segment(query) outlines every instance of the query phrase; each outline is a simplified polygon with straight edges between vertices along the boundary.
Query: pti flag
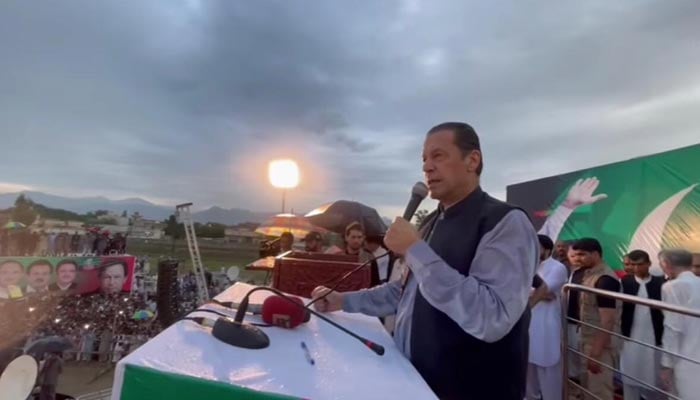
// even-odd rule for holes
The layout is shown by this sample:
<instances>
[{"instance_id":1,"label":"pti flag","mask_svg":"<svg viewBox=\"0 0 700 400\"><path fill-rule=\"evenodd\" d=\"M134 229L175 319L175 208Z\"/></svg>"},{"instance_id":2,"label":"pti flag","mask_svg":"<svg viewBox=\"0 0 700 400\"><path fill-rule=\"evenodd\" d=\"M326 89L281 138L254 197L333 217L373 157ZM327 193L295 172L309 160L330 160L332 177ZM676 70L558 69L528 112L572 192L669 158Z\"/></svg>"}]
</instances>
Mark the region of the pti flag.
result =
<instances>
[{"instance_id":1,"label":"pti flag","mask_svg":"<svg viewBox=\"0 0 700 400\"><path fill-rule=\"evenodd\" d=\"M522 207L529 212L537 229L555 240L569 241L584 237L594 237L602 243L605 261L615 270L622 270L622 257L628 252L635 249L644 250L649 253L654 265L658 266L657 255L662 249L681 248L694 252L700 252L700 159L700 144L676 150L509 186L506 191L508 201Z\"/></svg>"}]
</instances>

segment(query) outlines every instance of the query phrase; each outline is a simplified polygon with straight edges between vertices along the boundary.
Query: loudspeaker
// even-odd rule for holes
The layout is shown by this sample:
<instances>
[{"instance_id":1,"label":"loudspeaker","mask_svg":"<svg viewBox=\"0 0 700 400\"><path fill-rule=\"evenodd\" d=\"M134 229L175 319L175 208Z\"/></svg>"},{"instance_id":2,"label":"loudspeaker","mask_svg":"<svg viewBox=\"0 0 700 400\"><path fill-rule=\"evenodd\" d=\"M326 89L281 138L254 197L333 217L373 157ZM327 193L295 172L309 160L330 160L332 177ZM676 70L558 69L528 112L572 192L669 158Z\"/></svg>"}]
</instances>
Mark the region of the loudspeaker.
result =
<instances>
[{"instance_id":1,"label":"loudspeaker","mask_svg":"<svg viewBox=\"0 0 700 400\"><path fill-rule=\"evenodd\" d=\"M178 273L178 260L166 259L158 262L158 273L156 301L158 317L164 328L171 325L179 319L179 307L178 300L179 296Z\"/></svg>"}]
</instances>

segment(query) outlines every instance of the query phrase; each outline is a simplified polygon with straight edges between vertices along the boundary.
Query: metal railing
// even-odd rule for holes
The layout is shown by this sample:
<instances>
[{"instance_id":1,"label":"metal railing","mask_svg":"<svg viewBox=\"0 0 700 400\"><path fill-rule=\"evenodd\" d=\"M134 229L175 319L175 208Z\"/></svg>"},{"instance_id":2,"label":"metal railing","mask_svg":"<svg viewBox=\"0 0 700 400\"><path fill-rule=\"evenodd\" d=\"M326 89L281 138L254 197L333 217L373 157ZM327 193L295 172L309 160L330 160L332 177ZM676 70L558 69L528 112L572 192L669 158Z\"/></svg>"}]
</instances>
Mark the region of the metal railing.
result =
<instances>
[{"instance_id":1,"label":"metal railing","mask_svg":"<svg viewBox=\"0 0 700 400\"><path fill-rule=\"evenodd\" d=\"M688 357L684 355L669 351L657 346L626 337L620 333L607 330L602 328L568 316L569 293L573 290L577 291L581 294L585 293L614 299L625 303L630 303L664 311L676 313L700 319L700 310L693 309L646 298L639 297L617 292L612 292L576 284L566 284L562 289L562 353L563 399L568 399L570 387L574 387L594 399L601 399L578 383L569 378L569 358L572 353L581 358L595 363L602 367L617 373L639 384L646 389L652 390L674 400L683 400L679 397L650 383L642 381L626 374L619 369L588 356L578 349L569 346L568 326L572 323L599 331L604 332L628 342L632 342L659 352L700 365L700 361ZM579 304L583 300L579 299Z\"/></svg>"}]
</instances>

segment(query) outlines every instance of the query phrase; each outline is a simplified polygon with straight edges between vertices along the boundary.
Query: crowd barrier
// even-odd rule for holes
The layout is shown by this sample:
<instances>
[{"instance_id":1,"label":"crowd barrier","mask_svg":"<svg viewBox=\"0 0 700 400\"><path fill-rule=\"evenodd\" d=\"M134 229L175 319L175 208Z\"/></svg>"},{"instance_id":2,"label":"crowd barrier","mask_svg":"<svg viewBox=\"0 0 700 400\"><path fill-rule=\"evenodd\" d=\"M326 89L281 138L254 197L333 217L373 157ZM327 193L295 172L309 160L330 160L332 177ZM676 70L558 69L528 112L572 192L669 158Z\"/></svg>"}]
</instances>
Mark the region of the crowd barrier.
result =
<instances>
[{"instance_id":1,"label":"crowd barrier","mask_svg":"<svg viewBox=\"0 0 700 400\"><path fill-rule=\"evenodd\" d=\"M575 284L567 284L563 287L562 306L562 349L563 379L566 384L563 385L563 399L568 399L572 392L572 388L584 394L589 398L601 400L600 398L569 377L569 363L572 356L591 361L615 373L630 379L642 386L670 399L677 400L683 400L675 394L658 387L655 383L645 382L624 373L620 370L618 365L609 365L589 357L576 348L569 346L568 326L572 322L576 324L607 333L626 342L633 342L640 345L700 365L700 361L693 359L682 354L678 354L652 344L644 343L627 337L617 332L613 332L568 316L568 302L569 294L573 290L614 299L624 303L630 303L664 311L676 313L696 318L700 317L700 311L663 302L616 292L612 292ZM615 364L620 364L617 359Z\"/></svg>"}]
</instances>

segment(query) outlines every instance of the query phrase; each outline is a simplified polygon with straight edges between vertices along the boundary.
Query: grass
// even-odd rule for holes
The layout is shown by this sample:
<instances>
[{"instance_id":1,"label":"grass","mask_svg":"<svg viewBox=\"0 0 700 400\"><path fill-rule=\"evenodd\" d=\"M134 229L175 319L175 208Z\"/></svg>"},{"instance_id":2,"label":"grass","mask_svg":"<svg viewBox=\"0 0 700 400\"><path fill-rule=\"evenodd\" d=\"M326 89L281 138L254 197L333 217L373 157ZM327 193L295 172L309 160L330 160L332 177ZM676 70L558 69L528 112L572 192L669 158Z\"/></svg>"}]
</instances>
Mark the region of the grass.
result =
<instances>
[{"instance_id":1,"label":"grass","mask_svg":"<svg viewBox=\"0 0 700 400\"><path fill-rule=\"evenodd\" d=\"M212 271L221 271L222 268L227 269L232 266L236 266L240 268L239 280L260 283L264 280L265 273L257 271L246 271L244 267L259 258L259 249L257 245L228 244L199 239L198 244L201 258L205 269ZM148 256L150 261L151 273L155 273L157 269L157 263L159 259L174 258L179 261L179 270L182 274L192 271L191 258L185 240L177 240L173 251L172 242L164 240L150 240L130 239L127 246L127 252L132 255L140 257Z\"/></svg>"}]
</instances>

